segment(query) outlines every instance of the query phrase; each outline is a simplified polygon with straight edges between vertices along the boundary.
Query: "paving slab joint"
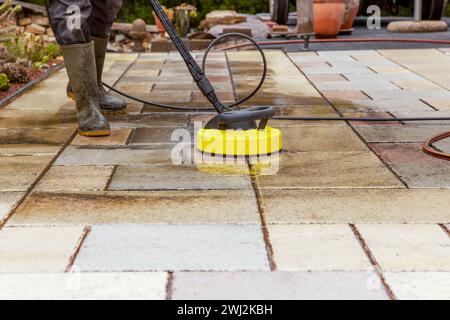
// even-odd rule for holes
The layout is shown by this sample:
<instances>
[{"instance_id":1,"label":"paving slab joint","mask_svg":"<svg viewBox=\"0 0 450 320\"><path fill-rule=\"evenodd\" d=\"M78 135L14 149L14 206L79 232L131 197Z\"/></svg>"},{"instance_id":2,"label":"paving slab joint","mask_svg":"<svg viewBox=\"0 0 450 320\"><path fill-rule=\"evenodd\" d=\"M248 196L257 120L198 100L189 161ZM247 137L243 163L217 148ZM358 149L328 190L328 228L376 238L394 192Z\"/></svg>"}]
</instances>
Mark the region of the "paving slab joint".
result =
<instances>
[{"instance_id":1,"label":"paving slab joint","mask_svg":"<svg viewBox=\"0 0 450 320\"><path fill-rule=\"evenodd\" d=\"M276 263L273 257L274 253L273 247L270 240L270 237L265 217L263 207L261 200L261 195L258 190L255 177L251 176L252 187L254 191L257 205L258 212L260 217L261 224L261 228L263 235L264 241L266 248L269 263L271 271L276 271L277 267ZM251 164L248 164L250 172L252 172Z\"/></svg>"},{"instance_id":2,"label":"paving slab joint","mask_svg":"<svg viewBox=\"0 0 450 320\"><path fill-rule=\"evenodd\" d=\"M397 299L394 293L388 284L384 276L381 268L375 257L370 249L367 244L362 235L354 224L349 224L350 227L355 236L360 244L362 248L375 270L375 271L379 277L382 284L387 294L391 300L397 300Z\"/></svg>"},{"instance_id":3,"label":"paving slab joint","mask_svg":"<svg viewBox=\"0 0 450 320\"><path fill-rule=\"evenodd\" d=\"M450 229L446 226L448 225L443 224L439 224L439 225L448 236L450 237Z\"/></svg>"},{"instance_id":4,"label":"paving slab joint","mask_svg":"<svg viewBox=\"0 0 450 320\"><path fill-rule=\"evenodd\" d=\"M174 276L174 272L169 272L167 277L166 294L166 300L172 300L173 296L173 288Z\"/></svg>"},{"instance_id":5,"label":"paving slab joint","mask_svg":"<svg viewBox=\"0 0 450 320\"><path fill-rule=\"evenodd\" d=\"M80 251L82 246L83 246L84 242L91 231L92 230L91 226L86 226L83 231L78 242L77 243L73 252L69 258L69 261L65 269L65 273L66 273L70 272Z\"/></svg>"}]
</instances>

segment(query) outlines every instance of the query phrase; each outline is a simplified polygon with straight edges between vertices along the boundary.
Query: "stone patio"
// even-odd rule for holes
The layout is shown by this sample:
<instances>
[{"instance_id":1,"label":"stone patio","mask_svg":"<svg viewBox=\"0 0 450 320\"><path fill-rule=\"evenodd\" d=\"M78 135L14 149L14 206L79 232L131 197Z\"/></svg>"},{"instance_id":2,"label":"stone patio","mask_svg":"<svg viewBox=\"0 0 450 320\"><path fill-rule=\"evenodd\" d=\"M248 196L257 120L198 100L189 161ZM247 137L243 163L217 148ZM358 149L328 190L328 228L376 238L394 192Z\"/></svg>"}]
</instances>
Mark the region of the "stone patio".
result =
<instances>
[{"instance_id":1,"label":"stone patio","mask_svg":"<svg viewBox=\"0 0 450 320\"><path fill-rule=\"evenodd\" d=\"M281 129L284 135L284 150L277 161L262 158L257 162L234 164L225 171L221 166L192 164L189 156L198 156L189 141L183 145L180 163L173 163L180 137L191 137L196 123L210 119L212 112L172 112L130 101L130 114L111 118L113 136L91 140L77 136L74 106L64 95L67 78L64 69L0 110L0 298L76 298L211 299L450 299L450 163L427 156L419 148L427 137L449 129L449 122L425 123L303 122L273 121L272 125ZM447 50L416 49L412 50L382 50L298 52L267 51L269 74L262 91L246 106L271 105L284 116L374 116L385 117L450 115L450 57ZM104 80L141 98L184 106L205 108L209 107L193 83L179 54L108 55ZM206 68L222 100L231 101L248 93L259 82L260 66L257 52L213 53ZM450 142L438 144L443 151L450 152ZM277 166L265 172L265 163Z\"/></svg>"}]
</instances>

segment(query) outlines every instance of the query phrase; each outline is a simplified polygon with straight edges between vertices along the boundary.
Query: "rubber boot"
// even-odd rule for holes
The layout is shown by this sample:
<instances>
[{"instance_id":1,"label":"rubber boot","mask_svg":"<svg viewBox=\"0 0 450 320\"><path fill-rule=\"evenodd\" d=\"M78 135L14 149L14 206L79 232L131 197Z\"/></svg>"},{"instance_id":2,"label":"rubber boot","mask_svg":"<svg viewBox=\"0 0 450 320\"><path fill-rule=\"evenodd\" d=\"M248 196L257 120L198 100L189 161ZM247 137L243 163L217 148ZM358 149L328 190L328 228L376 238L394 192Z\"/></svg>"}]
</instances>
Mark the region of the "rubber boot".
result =
<instances>
[{"instance_id":1,"label":"rubber boot","mask_svg":"<svg viewBox=\"0 0 450 320\"><path fill-rule=\"evenodd\" d=\"M100 109L104 115L110 115L125 114L127 111L127 102L107 92L104 88L102 82L102 78L103 70L107 47L109 39L107 38L103 38L91 37L94 42L95 52L95 56L97 73L97 77L98 93ZM67 94L70 98L74 99L73 91L69 84L67 87Z\"/></svg>"},{"instance_id":2,"label":"rubber boot","mask_svg":"<svg viewBox=\"0 0 450 320\"><path fill-rule=\"evenodd\" d=\"M70 85L75 98L77 111L77 116L79 123L79 134L83 136L97 137L102 136L107 136L111 134L111 130L108 122L100 110L99 103L97 83L97 74L95 66L94 42L89 43L61 46Z\"/></svg>"}]
</instances>

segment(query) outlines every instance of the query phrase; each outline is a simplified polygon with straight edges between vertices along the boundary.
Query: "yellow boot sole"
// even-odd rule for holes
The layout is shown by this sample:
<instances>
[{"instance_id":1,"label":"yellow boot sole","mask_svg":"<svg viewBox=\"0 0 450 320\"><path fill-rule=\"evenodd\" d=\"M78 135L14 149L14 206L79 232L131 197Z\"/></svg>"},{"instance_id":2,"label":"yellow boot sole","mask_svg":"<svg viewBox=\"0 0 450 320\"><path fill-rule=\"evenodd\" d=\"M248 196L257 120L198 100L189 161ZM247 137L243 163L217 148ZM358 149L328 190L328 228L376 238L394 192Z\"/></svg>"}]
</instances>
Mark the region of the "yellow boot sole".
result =
<instances>
[{"instance_id":1,"label":"yellow boot sole","mask_svg":"<svg viewBox=\"0 0 450 320\"><path fill-rule=\"evenodd\" d=\"M106 116L124 115L128 113L128 108L126 108L121 110L115 111L109 111L101 110L102 114ZM75 94L72 92L67 92L67 97L75 102L76 100Z\"/></svg>"},{"instance_id":2,"label":"yellow boot sole","mask_svg":"<svg viewBox=\"0 0 450 320\"><path fill-rule=\"evenodd\" d=\"M110 130L100 130L98 131L89 131L85 132L83 131L79 131L79 135L86 137L104 137L112 135Z\"/></svg>"}]
</instances>

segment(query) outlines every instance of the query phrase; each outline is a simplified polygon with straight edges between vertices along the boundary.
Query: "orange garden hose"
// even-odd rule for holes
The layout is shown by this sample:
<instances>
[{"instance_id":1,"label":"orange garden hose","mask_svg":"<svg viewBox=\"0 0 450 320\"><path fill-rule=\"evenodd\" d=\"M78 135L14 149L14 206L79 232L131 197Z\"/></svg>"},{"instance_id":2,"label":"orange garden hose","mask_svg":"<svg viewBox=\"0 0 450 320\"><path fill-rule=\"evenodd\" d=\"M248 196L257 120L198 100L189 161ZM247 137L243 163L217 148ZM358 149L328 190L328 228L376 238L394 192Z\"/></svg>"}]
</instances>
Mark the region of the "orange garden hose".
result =
<instances>
[{"instance_id":1,"label":"orange garden hose","mask_svg":"<svg viewBox=\"0 0 450 320\"><path fill-rule=\"evenodd\" d=\"M343 43L348 42L352 43L367 42L385 42L408 43L420 43L439 44L450 45L450 40L419 39L395 38L357 38L349 39L313 39L309 40L309 43ZM450 131L447 131L432 137L423 144L422 148L425 153L436 158L450 161L450 154L444 153L437 150L432 145L437 142L450 137ZM305 43L307 40L281 40L279 41L265 41L257 42L257 44L261 46L268 45L297 44ZM223 51L247 47L252 44L237 44L219 49Z\"/></svg>"},{"instance_id":2,"label":"orange garden hose","mask_svg":"<svg viewBox=\"0 0 450 320\"><path fill-rule=\"evenodd\" d=\"M433 137L429 139L424 143L422 147L424 152L427 154L437 158L445 160L450 161L450 154L444 153L437 150L432 146L433 144L446 138L450 137L450 131L446 132L444 132Z\"/></svg>"}]
</instances>

